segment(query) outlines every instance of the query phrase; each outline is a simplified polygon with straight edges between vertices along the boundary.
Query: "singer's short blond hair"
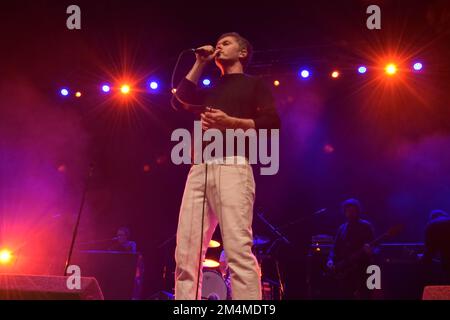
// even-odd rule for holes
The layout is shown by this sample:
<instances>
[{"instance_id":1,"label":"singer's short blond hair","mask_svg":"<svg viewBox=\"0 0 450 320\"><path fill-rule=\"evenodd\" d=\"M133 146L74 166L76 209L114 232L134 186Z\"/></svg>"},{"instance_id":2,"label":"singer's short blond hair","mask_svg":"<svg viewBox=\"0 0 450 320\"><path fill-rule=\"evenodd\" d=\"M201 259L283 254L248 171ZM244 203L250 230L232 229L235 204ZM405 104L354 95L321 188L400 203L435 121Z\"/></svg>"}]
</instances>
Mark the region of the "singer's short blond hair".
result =
<instances>
[{"instance_id":1,"label":"singer's short blond hair","mask_svg":"<svg viewBox=\"0 0 450 320\"><path fill-rule=\"evenodd\" d=\"M241 59L241 62L244 67L248 65L250 63L253 53L253 48L250 42L245 38L236 32L229 32L221 35L217 40L218 43L221 39L222 39L229 36L235 38L238 43L240 47L240 49L246 49L247 53L247 55L245 58Z\"/></svg>"}]
</instances>

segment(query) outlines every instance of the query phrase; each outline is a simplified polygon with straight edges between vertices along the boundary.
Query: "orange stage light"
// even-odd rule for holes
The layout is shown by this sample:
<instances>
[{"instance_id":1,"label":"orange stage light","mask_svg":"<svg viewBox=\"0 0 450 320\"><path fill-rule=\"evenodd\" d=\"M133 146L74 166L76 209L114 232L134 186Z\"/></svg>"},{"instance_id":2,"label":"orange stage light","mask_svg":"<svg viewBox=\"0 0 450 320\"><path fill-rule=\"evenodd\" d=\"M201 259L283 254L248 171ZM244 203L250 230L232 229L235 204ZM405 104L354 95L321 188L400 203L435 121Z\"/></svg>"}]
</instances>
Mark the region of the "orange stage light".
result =
<instances>
[{"instance_id":1,"label":"orange stage light","mask_svg":"<svg viewBox=\"0 0 450 320\"><path fill-rule=\"evenodd\" d=\"M0 251L0 264L1 264L5 265L10 263L11 262L13 257L11 251L7 249L4 249Z\"/></svg>"},{"instance_id":2,"label":"orange stage light","mask_svg":"<svg viewBox=\"0 0 450 320\"><path fill-rule=\"evenodd\" d=\"M395 64L392 63L388 64L385 68L385 72L389 75L391 76L397 73L397 66Z\"/></svg>"},{"instance_id":3,"label":"orange stage light","mask_svg":"<svg viewBox=\"0 0 450 320\"><path fill-rule=\"evenodd\" d=\"M217 241L213 240L211 240L209 244L209 248L216 248L220 247L221 244Z\"/></svg>"},{"instance_id":4,"label":"orange stage light","mask_svg":"<svg viewBox=\"0 0 450 320\"><path fill-rule=\"evenodd\" d=\"M205 259L203 265L203 267L210 268L215 268L219 266L220 264L220 263L214 260L210 259Z\"/></svg>"},{"instance_id":5,"label":"orange stage light","mask_svg":"<svg viewBox=\"0 0 450 320\"><path fill-rule=\"evenodd\" d=\"M120 89L121 93L125 95L130 93L131 90L129 85L125 84L123 85L122 85Z\"/></svg>"}]
</instances>

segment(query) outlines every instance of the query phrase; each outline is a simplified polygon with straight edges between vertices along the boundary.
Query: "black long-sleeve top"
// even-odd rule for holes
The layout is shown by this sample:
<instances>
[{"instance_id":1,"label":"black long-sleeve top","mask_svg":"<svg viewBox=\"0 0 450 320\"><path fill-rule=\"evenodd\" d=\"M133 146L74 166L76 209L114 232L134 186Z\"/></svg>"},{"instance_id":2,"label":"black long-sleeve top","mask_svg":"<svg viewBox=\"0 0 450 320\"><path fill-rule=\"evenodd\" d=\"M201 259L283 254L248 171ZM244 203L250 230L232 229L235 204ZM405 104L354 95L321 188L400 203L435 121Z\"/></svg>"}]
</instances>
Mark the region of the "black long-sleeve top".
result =
<instances>
[{"instance_id":1,"label":"black long-sleeve top","mask_svg":"<svg viewBox=\"0 0 450 320\"><path fill-rule=\"evenodd\" d=\"M177 97L186 103L205 106L221 110L229 116L242 119L253 119L255 124L255 129L280 129L280 119L275 106L275 102L270 89L265 84L262 79L241 73L222 75L215 85L209 88L199 88L196 84L185 78L181 82L177 89ZM244 155L239 151L236 143L238 138L235 138L234 145L234 154L228 154L226 146L228 141L223 145L222 156L244 156L251 161L248 139L245 143ZM207 146L210 142L202 142L202 151ZM191 149L191 155L198 154L198 150L194 151L195 147ZM214 157L219 156L216 153ZM191 148L195 145L192 143Z\"/></svg>"},{"instance_id":2,"label":"black long-sleeve top","mask_svg":"<svg viewBox=\"0 0 450 320\"><path fill-rule=\"evenodd\" d=\"M268 86L259 78L241 73L227 74L221 76L215 85L210 88L200 88L195 84L184 77L177 89L177 95L184 101L193 104L202 105L222 110L229 116L244 119L253 119L255 123L255 129L276 129L280 128L280 119L276 109L274 99Z\"/></svg>"}]
</instances>

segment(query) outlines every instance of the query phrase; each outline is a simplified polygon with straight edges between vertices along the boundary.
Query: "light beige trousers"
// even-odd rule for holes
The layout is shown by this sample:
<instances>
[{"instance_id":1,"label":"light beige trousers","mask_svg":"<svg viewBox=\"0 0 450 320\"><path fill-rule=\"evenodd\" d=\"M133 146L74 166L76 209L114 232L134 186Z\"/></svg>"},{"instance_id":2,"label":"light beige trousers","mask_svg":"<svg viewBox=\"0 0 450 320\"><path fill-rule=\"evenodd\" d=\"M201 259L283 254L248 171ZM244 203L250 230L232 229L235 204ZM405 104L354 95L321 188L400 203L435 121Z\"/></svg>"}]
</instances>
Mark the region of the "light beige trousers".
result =
<instances>
[{"instance_id":1,"label":"light beige trousers","mask_svg":"<svg viewBox=\"0 0 450 320\"><path fill-rule=\"evenodd\" d=\"M214 231L219 223L223 243L231 275L231 283L234 300L261 300L260 270L256 259L251 250L253 245L252 226L255 191L255 185L252 168L248 163L242 164L225 164L209 163L207 167L207 181L204 222L203 242L201 260L203 261L210 241ZM198 164L192 166L188 175L181 206L177 234L177 244L175 254L176 265L175 276L175 299L180 300L195 300L196 292L201 234L202 207L205 183L206 164ZM201 299L201 285L202 273L201 271L198 298Z\"/></svg>"}]
</instances>

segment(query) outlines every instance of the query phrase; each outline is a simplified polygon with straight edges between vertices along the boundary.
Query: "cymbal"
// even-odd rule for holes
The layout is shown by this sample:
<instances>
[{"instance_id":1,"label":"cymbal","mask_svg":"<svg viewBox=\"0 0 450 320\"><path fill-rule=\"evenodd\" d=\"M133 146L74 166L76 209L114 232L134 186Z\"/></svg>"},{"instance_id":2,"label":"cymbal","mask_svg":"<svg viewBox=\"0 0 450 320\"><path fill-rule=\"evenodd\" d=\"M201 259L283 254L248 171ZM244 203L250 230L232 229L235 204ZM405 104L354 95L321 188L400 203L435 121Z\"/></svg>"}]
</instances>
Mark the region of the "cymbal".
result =
<instances>
[{"instance_id":1,"label":"cymbal","mask_svg":"<svg viewBox=\"0 0 450 320\"><path fill-rule=\"evenodd\" d=\"M269 239L266 237L256 235L255 237L254 235L253 244L254 246L258 246L266 244L269 242Z\"/></svg>"},{"instance_id":2,"label":"cymbal","mask_svg":"<svg viewBox=\"0 0 450 320\"><path fill-rule=\"evenodd\" d=\"M212 239L209 243L208 247L211 248L217 248L221 246L220 242L213 240Z\"/></svg>"},{"instance_id":3,"label":"cymbal","mask_svg":"<svg viewBox=\"0 0 450 320\"><path fill-rule=\"evenodd\" d=\"M214 260L210 259L205 259L203 265L204 268L217 268L220 264L220 263Z\"/></svg>"}]
</instances>

